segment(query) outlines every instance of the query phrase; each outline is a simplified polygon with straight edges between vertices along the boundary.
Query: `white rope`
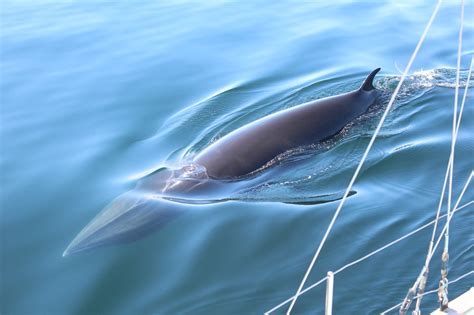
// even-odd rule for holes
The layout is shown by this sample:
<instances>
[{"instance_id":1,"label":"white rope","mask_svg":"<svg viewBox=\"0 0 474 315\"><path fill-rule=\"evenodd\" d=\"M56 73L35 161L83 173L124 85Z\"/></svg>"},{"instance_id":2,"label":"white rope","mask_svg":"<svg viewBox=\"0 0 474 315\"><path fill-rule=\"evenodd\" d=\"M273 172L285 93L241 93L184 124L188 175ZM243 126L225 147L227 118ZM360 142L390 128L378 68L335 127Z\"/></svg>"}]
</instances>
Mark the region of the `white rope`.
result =
<instances>
[{"instance_id":1,"label":"white rope","mask_svg":"<svg viewBox=\"0 0 474 315\"><path fill-rule=\"evenodd\" d=\"M459 89L460 66L461 62L462 42L463 27L464 13L464 0L461 0L461 11L460 26L458 38L457 66L456 77L455 89L454 108L453 115L452 134L451 149L450 158L451 164L449 178L448 203L447 201L447 213L449 214L451 210L452 186L453 179L454 161L456 134L457 111L458 107ZM449 224L445 233L445 252L448 253L449 241Z\"/></svg>"},{"instance_id":2,"label":"white rope","mask_svg":"<svg viewBox=\"0 0 474 315\"><path fill-rule=\"evenodd\" d=\"M471 57L471 61L469 69L463 96L459 113L459 116L457 120L454 141L456 143L458 135L464 109L465 103L467 97L474 61L474 57ZM448 165L445 174L445 176L436 214L436 220L440 218L440 214L442 205L444 200L445 191L451 167L452 158L450 154ZM428 266L429 262L427 261L429 254L432 250L434 243L434 239L436 234L437 226L438 222L436 221L434 225L425 263L425 270L429 271ZM416 310L419 310L422 298L417 299ZM418 278L416 284L417 284L422 280ZM415 284L411 289L415 289Z\"/></svg>"},{"instance_id":3,"label":"white rope","mask_svg":"<svg viewBox=\"0 0 474 315\"><path fill-rule=\"evenodd\" d=\"M447 214L449 215L451 211L452 185L453 177L454 162L455 146L460 125L470 79L472 68L472 58L464 93L459 118L457 119L457 113L459 93L459 87L460 69L462 46L463 23L464 19L464 0L461 0L461 9L460 26L458 38L457 64L456 69L456 74L455 91L453 117L452 130L451 150L444 181L436 216L439 217L439 216L443 201L448 177L449 177L449 183L447 209ZM420 284L419 290L423 291L426 284L429 269L428 268L429 263L428 258L430 252L432 251L434 238L436 233L437 223L435 223L432 234L424 267L425 273L421 274L409 291L410 293L410 290L416 292L416 287ZM447 260L449 247L449 226L448 224L445 234L445 239L444 256ZM422 297L416 301L415 312L419 313Z\"/></svg>"},{"instance_id":4,"label":"white rope","mask_svg":"<svg viewBox=\"0 0 474 315\"><path fill-rule=\"evenodd\" d=\"M471 57L471 61L469 69L465 87L464 92L463 98L461 104L460 113L457 124L456 129L456 136L457 136L459 129L462 116L466 99L467 98L468 90L470 82L472 71L474 63L474 55L472 56Z\"/></svg>"},{"instance_id":5,"label":"white rope","mask_svg":"<svg viewBox=\"0 0 474 315\"><path fill-rule=\"evenodd\" d=\"M457 141L457 137L459 130L462 118L463 112L471 77L474 61L474 57L471 57L471 62L469 70L463 97L460 110L460 114L457 121L456 128L455 141ZM451 157L450 155L448 165L446 169L443 186L441 192L437 210L436 218L440 217L441 208L444 200L445 191L448 179L451 166ZM434 244L434 239L436 234L437 226L437 222L435 222L429 246L428 253L432 251L432 248Z\"/></svg>"},{"instance_id":6,"label":"white rope","mask_svg":"<svg viewBox=\"0 0 474 315\"><path fill-rule=\"evenodd\" d=\"M461 102L460 114L458 118L456 126L455 141L457 141L457 137L459 130L463 113L465 103L470 82L474 61L474 57L471 57L471 62L465 87L462 103ZM446 170L445 175L444 181L437 210L437 217L439 217L441 209L444 199L445 191L448 179L451 166L451 156L450 154L448 165ZM428 253L431 251L433 245L437 227L437 223L436 222L433 230L429 248Z\"/></svg>"},{"instance_id":7,"label":"white rope","mask_svg":"<svg viewBox=\"0 0 474 315\"><path fill-rule=\"evenodd\" d=\"M444 233L449 225L454 214L453 210L447 217L447 221L443 229L440 234L436 243L429 256L429 260L427 261L430 261L440 242L443 236L442 234ZM458 206L461 201L463 196L469 185L474 175L474 171L471 171L470 175L464 186L458 199L454 207L454 209Z\"/></svg>"},{"instance_id":8,"label":"white rope","mask_svg":"<svg viewBox=\"0 0 474 315\"><path fill-rule=\"evenodd\" d=\"M373 251L368 254L357 259L351 262L336 270L333 275L335 275L343 271L348 268L361 262L382 251L417 233L425 229L434 224L435 224L436 220L440 220L448 215L446 213L438 218L416 229L381 247ZM294 295L271 309L265 312L267 315L273 312L292 301L295 297ZM300 296L307 292L323 283L328 277L325 277L314 283L300 292ZM474 200L473 200L461 206L454 209L452 213L461 211L471 205L474 204Z\"/></svg>"},{"instance_id":9,"label":"white rope","mask_svg":"<svg viewBox=\"0 0 474 315\"><path fill-rule=\"evenodd\" d=\"M401 87L424 40L439 10L442 0L438 0L437 4L414 50L395 90L372 137L357 167L338 207L335 212L331 221L325 233L301 282L286 314L290 315L298 297L317 259L340 212L364 163L373 145L390 110Z\"/></svg>"},{"instance_id":10,"label":"white rope","mask_svg":"<svg viewBox=\"0 0 474 315\"><path fill-rule=\"evenodd\" d=\"M418 285L422 279L423 275L428 269L429 264L446 230L450 223L451 219L454 215L454 211L450 211L452 212L447 216L447 221L442 230L431 252L429 252L426 260L424 265L423 265L422 269L417 278L414 284L410 289L409 292L415 290ZM474 173L472 170L470 174L470 175L464 186L460 195L454 207L454 209L459 205L466 190L470 183ZM400 304L405 304L407 299L406 297L403 302Z\"/></svg>"},{"instance_id":11,"label":"white rope","mask_svg":"<svg viewBox=\"0 0 474 315\"><path fill-rule=\"evenodd\" d=\"M472 270L468 272L451 281L447 282L450 284L453 284L465 278L474 273L474 270ZM438 289L434 289L429 291L428 291L414 297L414 299L418 299L426 295L434 293L438 291ZM388 309L379 314L382 315L383 315L401 306L402 303L398 303L400 304L395 305Z\"/></svg>"}]
</instances>

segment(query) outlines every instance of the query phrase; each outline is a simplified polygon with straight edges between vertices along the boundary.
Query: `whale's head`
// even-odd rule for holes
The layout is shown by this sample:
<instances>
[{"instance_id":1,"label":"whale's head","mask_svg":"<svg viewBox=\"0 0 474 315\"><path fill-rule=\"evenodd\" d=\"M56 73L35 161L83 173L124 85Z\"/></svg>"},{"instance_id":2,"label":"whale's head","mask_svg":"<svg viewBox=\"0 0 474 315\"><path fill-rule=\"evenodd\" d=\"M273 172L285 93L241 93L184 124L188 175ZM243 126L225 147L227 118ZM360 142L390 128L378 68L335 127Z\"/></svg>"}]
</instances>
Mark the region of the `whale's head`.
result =
<instances>
[{"instance_id":1,"label":"whale's head","mask_svg":"<svg viewBox=\"0 0 474 315\"><path fill-rule=\"evenodd\" d=\"M160 198L158 196L144 193L136 190L132 190L119 196L107 205L89 224L85 226L64 251L63 256L86 251L103 246L131 242L146 236L158 228L166 224L185 210L183 205Z\"/></svg>"},{"instance_id":2,"label":"whale's head","mask_svg":"<svg viewBox=\"0 0 474 315\"><path fill-rule=\"evenodd\" d=\"M194 163L177 169L162 168L148 175L139 181L135 189L121 195L111 202L87 225L80 232L73 240L64 252L63 256L86 251L103 246L131 242L144 237L163 226L176 217L196 204L206 202L199 199L201 192L204 196L205 189L211 187L212 191L217 191L217 182L208 178L205 168Z\"/></svg>"}]
</instances>

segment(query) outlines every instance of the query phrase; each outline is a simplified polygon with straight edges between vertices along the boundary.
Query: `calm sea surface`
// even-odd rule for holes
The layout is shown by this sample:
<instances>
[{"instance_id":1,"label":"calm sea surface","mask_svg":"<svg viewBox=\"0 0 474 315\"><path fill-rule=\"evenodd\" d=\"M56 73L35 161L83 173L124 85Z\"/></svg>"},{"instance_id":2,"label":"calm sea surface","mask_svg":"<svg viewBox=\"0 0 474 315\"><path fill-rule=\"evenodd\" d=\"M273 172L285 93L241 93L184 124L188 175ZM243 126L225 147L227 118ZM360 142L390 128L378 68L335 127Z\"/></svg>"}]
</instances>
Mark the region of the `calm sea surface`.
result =
<instances>
[{"instance_id":1,"label":"calm sea surface","mask_svg":"<svg viewBox=\"0 0 474 315\"><path fill-rule=\"evenodd\" d=\"M294 294L383 111L418 40L434 8L434 1L304 1L285 2L163 1L28 1L1 1L0 117L1 217L0 313L5 315L50 314L261 314ZM443 4L410 75L365 165L308 281L308 285L344 265L434 219L450 148L460 7L456 0ZM383 92L373 109L327 146L285 159L262 173L259 183L228 197L235 201L196 206L147 238L125 245L107 247L63 258L61 253L80 230L112 199L132 188L140 177L162 166L181 164L223 135L262 116L307 101L356 89L365 77L375 67L382 67L375 84ZM430 227L336 276L334 314L375 314L401 301L422 267L431 233ZM449 279L454 279L474 268L473 205L457 213L451 223ZM458 196L473 167L473 92L469 92L456 148L453 197ZM470 59L474 51L474 1L467 0L460 86L465 86ZM301 296L293 314L322 314L324 307L325 284ZM440 251L434 256L428 288L435 288L439 279ZM453 298L474 284L473 275L449 287ZM422 303L425 312L436 308L436 295L430 295ZM472 185L461 204L474 199ZM285 314L286 306L273 314Z\"/></svg>"}]
</instances>

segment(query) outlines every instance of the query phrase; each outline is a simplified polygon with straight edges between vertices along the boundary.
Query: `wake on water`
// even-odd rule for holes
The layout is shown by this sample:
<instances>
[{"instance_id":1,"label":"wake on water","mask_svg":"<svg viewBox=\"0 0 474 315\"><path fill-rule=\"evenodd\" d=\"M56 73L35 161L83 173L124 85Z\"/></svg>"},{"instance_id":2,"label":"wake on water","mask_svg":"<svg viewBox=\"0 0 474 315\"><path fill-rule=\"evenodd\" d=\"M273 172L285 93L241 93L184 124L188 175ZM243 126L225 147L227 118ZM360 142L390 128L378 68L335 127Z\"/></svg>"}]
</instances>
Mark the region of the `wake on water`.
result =
<instances>
[{"instance_id":1,"label":"wake on water","mask_svg":"<svg viewBox=\"0 0 474 315\"><path fill-rule=\"evenodd\" d=\"M354 120L335 136L324 142L291 150L276 157L261 168L242 178L235 179L242 184L238 190L214 199L206 199L205 202L220 202L229 200L252 201L265 201L301 204L313 204L336 201L342 197L347 178L358 162L366 143L370 138L400 78L398 75L388 75L377 78L374 85L381 92L375 104L363 115ZM393 111L413 102L434 88L455 88L456 69L441 68L437 69L418 71L407 77L399 93ZM357 87L360 82L360 77L340 81L335 79L328 83L329 87L322 89L319 82L306 84L283 93L283 97L266 106L272 112L324 97L345 92ZM235 121L241 121L243 115L254 120L260 118L262 105L258 104L254 117L249 117L241 107L237 110L241 115L225 114L234 118L230 120L215 120L220 123L207 130L218 134L206 134L187 149L182 157L184 161L192 159L196 152L233 130L225 127L234 126ZM402 132L403 128L394 126L393 119L388 118L380 138L388 138ZM227 97L228 89L211 97L212 102L200 102L201 110L209 111L208 106L214 106ZM460 86L465 87L468 71L460 71ZM384 155L380 154L368 161L369 167L379 159L383 159ZM186 202L201 203L205 200L187 200ZM193 178L192 169L186 176ZM232 87L232 91L238 90L238 87ZM194 107L193 112L200 111Z\"/></svg>"},{"instance_id":2,"label":"wake on water","mask_svg":"<svg viewBox=\"0 0 474 315\"><path fill-rule=\"evenodd\" d=\"M191 146L181 161L185 161L179 168L175 167L163 167L153 172L153 177L143 177L138 183L137 188L118 197L104 209L79 233L62 255L67 255L101 246L137 240L151 233L182 213L200 205L227 201L278 202L302 205L310 205L331 202L341 199L348 180L375 128L399 79L397 76L385 76L377 80L375 84L381 94L366 113L354 120L329 140L313 145L297 148L279 155L260 169L244 177L231 180L219 181L210 179L204 167L191 163L186 163L186 157L192 160L192 152L198 152L199 148ZM428 90L436 88L454 88L454 70L438 69L428 71L418 72L409 77L399 95L394 111L405 110L404 116L411 114L416 100L424 95ZM260 112L274 112L283 108L301 104L303 99L310 101L326 96L321 93L321 89L315 89L316 82L282 93L285 96L272 102L263 110L263 103L258 104ZM178 195L164 195L155 192L164 184L172 188L175 183L193 186L194 188L206 182L206 187L213 187L212 191L206 190L190 197ZM324 89L324 94L335 95L352 89L360 83L360 77L342 82L330 83L332 87ZM378 141L382 141L403 132L403 128L392 115L388 118ZM365 170L384 159L388 154L381 151L372 150L366 163ZM211 140L217 137L215 133L201 135L207 140L197 140L194 145L207 146ZM236 120L241 120L242 116L234 115L234 120L221 120L227 128ZM199 103L203 108L199 109L193 108L194 112L201 110L209 111L205 103ZM226 129L215 123L212 130L216 131ZM467 73L462 72L461 81L465 84ZM238 112L242 115L247 115L245 110L239 107ZM219 98L218 94L210 105L214 105ZM149 178L162 178L157 183ZM263 116L245 117L254 120ZM357 191L351 191L350 195L354 195Z\"/></svg>"}]
</instances>

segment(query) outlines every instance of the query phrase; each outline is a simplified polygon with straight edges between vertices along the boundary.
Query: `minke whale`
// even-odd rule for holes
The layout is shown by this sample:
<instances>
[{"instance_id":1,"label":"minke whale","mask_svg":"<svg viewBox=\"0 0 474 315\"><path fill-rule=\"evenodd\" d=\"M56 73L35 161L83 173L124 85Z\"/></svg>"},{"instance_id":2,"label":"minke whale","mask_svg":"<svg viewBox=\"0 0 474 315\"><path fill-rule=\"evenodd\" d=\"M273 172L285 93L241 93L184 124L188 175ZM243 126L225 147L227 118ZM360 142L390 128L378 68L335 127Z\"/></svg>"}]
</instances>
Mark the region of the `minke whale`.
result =
<instances>
[{"instance_id":1,"label":"minke whale","mask_svg":"<svg viewBox=\"0 0 474 315\"><path fill-rule=\"evenodd\" d=\"M377 68L369 74L359 89L343 94L316 100L279 111L254 121L227 134L198 153L191 162L178 169L161 168L143 178L137 183L136 188L118 197L102 210L73 240L64 252L63 256L88 250L101 246L132 241L139 239L162 226L183 212L209 200L216 200L216 196L222 196L239 186L242 180L252 175L278 156L292 149L325 141L336 135L349 123L366 112L371 105L375 102L379 92L373 87L373 80L381 68Z\"/></svg>"}]
</instances>

